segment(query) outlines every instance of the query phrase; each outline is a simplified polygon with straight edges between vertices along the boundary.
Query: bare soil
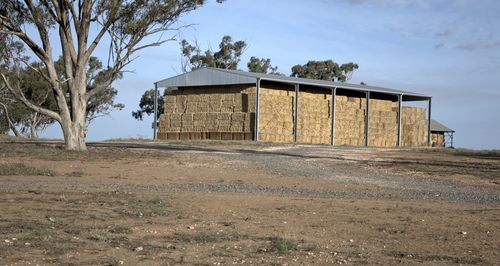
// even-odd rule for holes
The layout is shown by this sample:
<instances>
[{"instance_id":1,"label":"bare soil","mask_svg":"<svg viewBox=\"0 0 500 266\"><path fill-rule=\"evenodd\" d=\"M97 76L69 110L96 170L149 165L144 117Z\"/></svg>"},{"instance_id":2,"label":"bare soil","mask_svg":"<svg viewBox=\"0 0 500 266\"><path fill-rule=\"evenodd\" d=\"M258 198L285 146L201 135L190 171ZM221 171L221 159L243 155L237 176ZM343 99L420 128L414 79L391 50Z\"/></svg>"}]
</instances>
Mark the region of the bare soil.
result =
<instances>
[{"instance_id":1,"label":"bare soil","mask_svg":"<svg viewBox=\"0 0 500 266\"><path fill-rule=\"evenodd\" d=\"M88 153L67 152L57 143L5 143L0 145L0 169L7 169L8 175L0 175L0 265L231 265L235 264L286 265L376 264L495 265L500 261L500 156L496 153L427 149L371 149L343 147L202 142L186 143L152 143L146 142L92 143Z\"/></svg>"}]
</instances>

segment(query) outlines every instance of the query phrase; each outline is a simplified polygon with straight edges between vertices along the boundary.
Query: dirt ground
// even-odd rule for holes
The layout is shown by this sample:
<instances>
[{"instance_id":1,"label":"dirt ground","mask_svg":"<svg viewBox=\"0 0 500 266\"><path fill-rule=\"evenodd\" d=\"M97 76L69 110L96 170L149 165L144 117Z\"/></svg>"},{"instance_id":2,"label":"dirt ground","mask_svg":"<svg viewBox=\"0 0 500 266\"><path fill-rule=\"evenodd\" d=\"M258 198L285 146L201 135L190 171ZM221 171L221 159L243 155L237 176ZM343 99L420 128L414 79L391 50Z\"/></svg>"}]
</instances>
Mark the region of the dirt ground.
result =
<instances>
[{"instance_id":1,"label":"dirt ground","mask_svg":"<svg viewBox=\"0 0 500 266\"><path fill-rule=\"evenodd\" d=\"M479 152L427 149L374 149L320 146L303 146L238 143L92 143L87 153L68 152L56 144L4 143L0 144L0 265L253 265L314 265L349 264L386 265L391 264L437 264L494 265L500 263L500 154L496 152Z\"/></svg>"}]
</instances>

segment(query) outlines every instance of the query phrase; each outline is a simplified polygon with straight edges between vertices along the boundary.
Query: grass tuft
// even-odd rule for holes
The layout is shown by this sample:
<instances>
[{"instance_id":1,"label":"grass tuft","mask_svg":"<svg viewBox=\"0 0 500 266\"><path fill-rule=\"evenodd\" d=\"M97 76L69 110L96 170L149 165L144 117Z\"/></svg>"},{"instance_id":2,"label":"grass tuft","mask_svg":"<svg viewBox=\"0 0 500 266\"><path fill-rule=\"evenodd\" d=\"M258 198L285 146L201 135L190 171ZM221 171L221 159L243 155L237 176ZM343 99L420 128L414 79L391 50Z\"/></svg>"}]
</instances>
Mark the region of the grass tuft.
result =
<instances>
[{"instance_id":1,"label":"grass tuft","mask_svg":"<svg viewBox=\"0 0 500 266\"><path fill-rule=\"evenodd\" d=\"M32 176L36 175L43 176L52 176L56 175L56 173L50 169L34 167L26 165L23 163L4 163L0 164L0 176L4 176L8 175L15 176Z\"/></svg>"},{"instance_id":2,"label":"grass tuft","mask_svg":"<svg viewBox=\"0 0 500 266\"><path fill-rule=\"evenodd\" d=\"M215 232L199 232L193 236L193 240L196 242L203 243L212 243L217 242L221 240L221 235L220 235Z\"/></svg>"},{"instance_id":3,"label":"grass tuft","mask_svg":"<svg viewBox=\"0 0 500 266\"><path fill-rule=\"evenodd\" d=\"M208 243L213 243L221 241L224 237L222 235L215 232L207 231L209 232L205 232L201 231L203 232L198 232L194 234L190 234L182 232L177 232L174 234L174 238L178 241L183 242L187 242Z\"/></svg>"},{"instance_id":4,"label":"grass tuft","mask_svg":"<svg viewBox=\"0 0 500 266\"><path fill-rule=\"evenodd\" d=\"M270 238L272 251L273 250L280 254L284 254L287 253L292 250L297 250L299 244L295 241L287 239L280 237L274 236Z\"/></svg>"},{"instance_id":5,"label":"grass tuft","mask_svg":"<svg viewBox=\"0 0 500 266\"><path fill-rule=\"evenodd\" d=\"M85 174L86 173L80 170L75 170L67 174L68 177L83 177Z\"/></svg>"},{"instance_id":6,"label":"grass tuft","mask_svg":"<svg viewBox=\"0 0 500 266\"><path fill-rule=\"evenodd\" d=\"M130 234L132 233L132 229L128 227L124 226L113 226L109 228L109 232L115 234Z\"/></svg>"}]
</instances>

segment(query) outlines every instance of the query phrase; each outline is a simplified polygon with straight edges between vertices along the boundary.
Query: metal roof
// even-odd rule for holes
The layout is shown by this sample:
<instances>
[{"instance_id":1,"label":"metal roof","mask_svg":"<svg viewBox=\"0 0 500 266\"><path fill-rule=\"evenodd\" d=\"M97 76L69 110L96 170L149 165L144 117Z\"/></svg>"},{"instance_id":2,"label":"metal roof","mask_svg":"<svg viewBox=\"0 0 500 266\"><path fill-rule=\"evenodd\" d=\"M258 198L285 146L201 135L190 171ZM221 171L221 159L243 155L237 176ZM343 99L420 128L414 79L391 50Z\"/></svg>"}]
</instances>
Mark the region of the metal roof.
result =
<instances>
[{"instance_id":1,"label":"metal roof","mask_svg":"<svg viewBox=\"0 0 500 266\"><path fill-rule=\"evenodd\" d=\"M411 92L380 87L368 85L360 85L345 83L335 82L324 80L309 79L267 74L248 72L237 70L231 70L205 67L176 76L159 81L155 83L158 87L176 87L199 86L221 85L238 84L250 84L255 83L258 79L266 81L270 81L289 84L297 84L314 86L328 88L332 88L336 87L342 89L366 92L366 91L387 94L409 96L406 100L425 100L431 98L430 96Z\"/></svg>"},{"instance_id":2,"label":"metal roof","mask_svg":"<svg viewBox=\"0 0 500 266\"><path fill-rule=\"evenodd\" d=\"M455 131L445 126L437 121L432 119L431 121L430 128L431 126L431 131L440 132L455 132Z\"/></svg>"}]
</instances>

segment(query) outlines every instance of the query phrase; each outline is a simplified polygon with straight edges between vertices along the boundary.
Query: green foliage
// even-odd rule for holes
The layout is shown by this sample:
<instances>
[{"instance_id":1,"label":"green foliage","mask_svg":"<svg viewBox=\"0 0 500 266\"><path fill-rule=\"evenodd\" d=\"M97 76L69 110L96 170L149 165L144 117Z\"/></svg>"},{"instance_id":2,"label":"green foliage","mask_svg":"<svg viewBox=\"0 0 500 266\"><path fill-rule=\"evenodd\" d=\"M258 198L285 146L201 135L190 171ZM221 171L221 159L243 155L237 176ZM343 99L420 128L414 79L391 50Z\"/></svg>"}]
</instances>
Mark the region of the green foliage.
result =
<instances>
[{"instance_id":1,"label":"green foliage","mask_svg":"<svg viewBox=\"0 0 500 266\"><path fill-rule=\"evenodd\" d=\"M332 60L326 60L324 61L310 61L304 65L296 65L292 67L292 72L291 76L295 77L315 79L324 80L329 80L333 81L344 82L350 79L354 71L360 67L354 63L348 63L340 65Z\"/></svg>"},{"instance_id":2,"label":"green foliage","mask_svg":"<svg viewBox=\"0 0 500 266\"><path fill-rule=\"evenodd\" d=\"M142 121L144 117L144 115L148 115L148 116L154 113L154 98L155 90L151 89L146 91L145 92L142 96L139 103L139 108L141 108L137 110L132 112L132 116L136 119ZM163 97L159 92L158 97L158 108L157 119L159 118L160 114L162 114L164 110L163 105L163 99L166 94L167 94L167 90L165 90L163 94Z\"/></svg>"},{"instance_id":3,"label":"green foliage","mask_svg":"<svg viewBox=\"0 0 500 266\"><path fill-rule=\"evenodd\" d=\"M267 58L268 59L260 58L259 58L252 56L247 64L247 65L249 72L259 73L270 74L279 75L283 75L277 71L278 67L276 66L272 66L271 63L271 59Z\"/></svg>"},{"instance_id":4,"label":"green foliage","mask_svg":"<svg viewBox=\"0 0 500 266\"><path fill-rule=\"evenodd\" d=\"M181 50L183 58L182 67L184 72L186 72L203 67L210 67L236 70L241 57L247 45L244 41L239 41L233 42L232 37L230 36L224 36L219 45L219 50L214 52L210 49L202 52L198 44L191 44L187 41L185 39L181 41Z\"/></svg>"},{"instance_id":5,"label":"green foliage","mask_svg":"<svg viewBox=\"0 0 500 266\"><path fill-rule=\"evenodd\" d=\"M91 123L95 118L103 116L108 115L114 110L122 110L125 106L121 103L115 103L115 98L118 92L115 88L111 86L107 86L104 90L101 90L88 100L87 105L87 125ZM90 91L95 90L99 84L105 83L110 77L110 69L104 69L100 60L96 57L90 57L88 64L87 77L87 90ZM122 78L122 73L120 73L118 78Z\"/></svg>"}]
</instances>

